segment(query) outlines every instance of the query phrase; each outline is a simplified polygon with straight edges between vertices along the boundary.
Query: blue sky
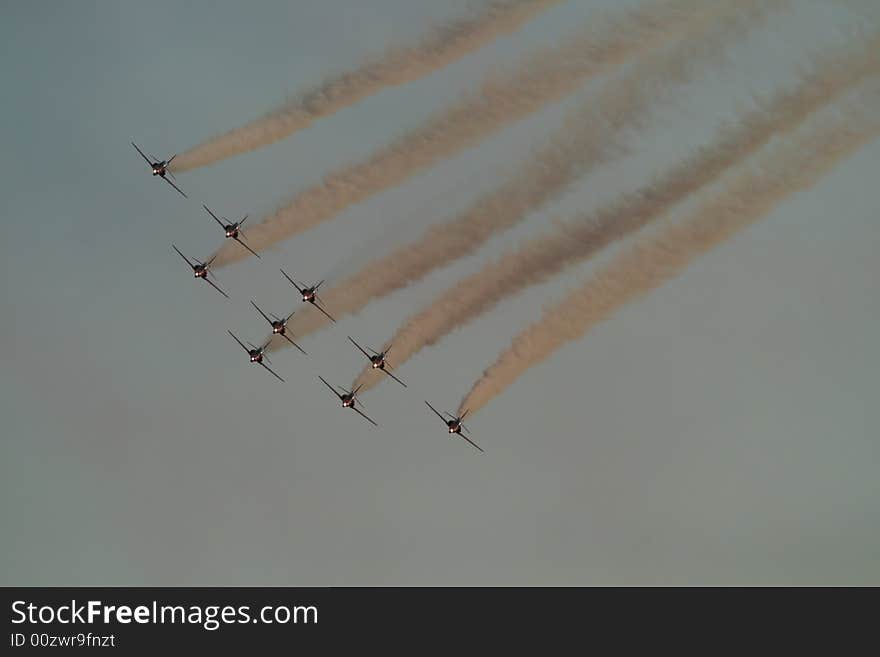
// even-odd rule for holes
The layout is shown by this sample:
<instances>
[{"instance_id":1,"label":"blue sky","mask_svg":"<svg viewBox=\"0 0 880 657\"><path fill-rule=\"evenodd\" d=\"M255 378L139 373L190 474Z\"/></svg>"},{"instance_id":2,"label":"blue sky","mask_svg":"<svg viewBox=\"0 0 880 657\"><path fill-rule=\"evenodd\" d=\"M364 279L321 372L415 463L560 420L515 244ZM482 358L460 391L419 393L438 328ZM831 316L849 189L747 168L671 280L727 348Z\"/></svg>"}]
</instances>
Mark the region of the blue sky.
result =
<instances>
[{"instance_id":1,"label":"blue sky","mask_svg":"<svg viewBox=\"0 0 880 657\"><path fill-rule=\"evenodd\" d=\"M869 2L806 1L771 19L730 50L728 60L658 105L640 131L622 136L622 155L474 255L302 342L310 357L288 349L272 359L286 385L248 364L225 330L258 342L266 328L248 300L280 313L296 302L278 266L305 278L338 278L494 187L555 130L568 112L614 79L611 75L450 160L254 260L217 272L229 302L192 277L169 244L203 258L220 243L219 229L199 207L258 218L329 171L361 158L479 84L484 75L560 38L607 7L640 4L573 0L485 49L421 81L385 91L276 145L180 176L189 201L149 175L129 140L162 157L264 113L295 92L473 6L465 1L173 2L20 3L3 10L1 72L6 85L0 187L5 202L0 334L6 345L0 370L3 584L207 585L877 583L880 546L878 411L880 310L876 179L880 144L872 144L675 280L535 368L468 423L486 455L448 438L421 400L450 409L509 339L591 271L589 263L502 305L400 368L411 388L383 384L364 399L380 430L341 410L315 377L346 385L363 363L345 335L377 346L433 296L504 249L546 229L548 222L612 200L706 141L759 94L790 84L809 54L851 40L854 29L880 26Z\"/></svg>"}]
</instances>

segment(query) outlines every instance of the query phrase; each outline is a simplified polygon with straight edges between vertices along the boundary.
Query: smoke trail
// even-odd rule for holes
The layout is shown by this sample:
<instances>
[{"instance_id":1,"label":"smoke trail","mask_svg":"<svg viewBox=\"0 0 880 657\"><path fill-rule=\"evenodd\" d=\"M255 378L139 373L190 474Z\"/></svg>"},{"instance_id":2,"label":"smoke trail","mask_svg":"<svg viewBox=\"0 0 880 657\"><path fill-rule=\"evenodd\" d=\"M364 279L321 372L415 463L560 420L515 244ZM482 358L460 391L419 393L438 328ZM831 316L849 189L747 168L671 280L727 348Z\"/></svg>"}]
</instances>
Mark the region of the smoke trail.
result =
<instances>
[{"instance_id":1,"label":"smoke trail","mask_svg":"<svg viewBox=\"0 0 880 657\"><path fill-rule=\"evenodd\" d=\"M425 346L433 344L450 332L489 310L503 299L546 280L569 266L588 258L609 244L643 227L691 194L717 179L723 172L757 151L774 135L793 130L818 108L838 98L866 77L880 73L880 39L879 35L856 51L823 59L793 90L779 94L767 102L761 103L733 128L727 130L710 146L702 149L642 190L626 196L619 202L569 223L551 235L532 240L456 284L401 326L391 340L394 347L394 364L398 367ZM372 369L366 366L352 386L362 385L364 392L384 379Z\"/></svg>"},{"instance_id":2,"label":"smoke trail","mask_svg":"<svg viewBox=\"0 0 880 657\"><path fill-rule=\"evenodd\" d=\"M831 119L827 119L813 131L758 156L758 161L735 173L719 192L707 196L685 219L670 226L655 236L644 239L619 254L561 302L545 310L542 319L521 332L477 381L461 402L460 409L478 410L501 393L529 368L544 360L565 343L581 338L593 327L627 303L645 294L678 275L693 260L764 216L792 194L810 187L844 158L880 134L880 94L875 84L870 98Z\"/></svg>"},{"instance_id":3,"label":"smoke trail","mask_svg":"<svg viewBox=\"0 0 880 657\"><path fill-rule=\"evenodd\" d=\"M528 161L516 176L449 222L430 227L415 243L408 244L373 262L324 293L325 304L336 317L358 310L377 298L384 296L475 250L493 235L516 224L579 176L615 156L613 147L621 128L634 126L652 107L659 91L671 92L670 84L689 78L697 65L706 65L723 54L720 44L726 39L735 37L772 3L758 0L752 5L756 10L743 13L737 8L720 24L713 21L703 29L686 34L672 51L647 58L622 79L611 82L583 109L570 119L550 145ZM325 317L309 309L293 317L291 331L300 336L316 331L326 325ZM273 346L281 347L284 343L276 342Z\"/></svg>"},{"instance_id":4,"label":"smoke trail","mask_svg":"<svg viewBox=\"0 0 880 657\"><path fill-rule=\"evenodd\" d=\"M481 48L499 37L517 31L529 20L564 0L495 0L478 16L472 16L435 28L416 46L387 50L381 58L327 81L302 95L287 105L249 123L212 138L180 154L172 167L176 171L184 171L209 165L221 160L266 146L289 136L309 126L314 120L330 115L388 87L401 85L423 77Z\"/></svg>"},{"instance_id":5,"label":"smoke trail","mask_svg":"<svg viewBox=\"0 0 880 657\"><path fill-rule=\"evenodd\" d=\"M710 3L711 11L706 10L706 3L695 0L664 0L626 13L600 26L593 25L563 45L529 58L510 76L486 83L478 95L468 98L434 117L421 127L397 139L364 161L330 174L319 184L304 190L288 203L247 231L248 242L256 251L289 238L335 216L348 207L402 182L419 172L479 141L507 124L537 111L550 102L564 97L578 88L586 79L604 72L637 54L651 49L680 33L683 28L719 11L733 11L717 3ZM248 257L247 251L226 244L217 251L216 267Z\"/></svg>"}]
</instances>

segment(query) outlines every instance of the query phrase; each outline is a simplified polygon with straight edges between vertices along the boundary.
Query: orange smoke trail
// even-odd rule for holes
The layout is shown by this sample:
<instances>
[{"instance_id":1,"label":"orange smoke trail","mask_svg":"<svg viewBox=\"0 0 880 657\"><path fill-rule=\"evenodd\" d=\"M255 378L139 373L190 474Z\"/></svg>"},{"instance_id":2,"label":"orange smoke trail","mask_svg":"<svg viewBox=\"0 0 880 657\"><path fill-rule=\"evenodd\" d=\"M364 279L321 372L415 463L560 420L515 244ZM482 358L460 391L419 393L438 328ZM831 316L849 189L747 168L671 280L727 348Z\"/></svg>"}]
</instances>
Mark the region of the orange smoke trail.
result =
<instances>
[{"instance_id":1,"label":"orange smoke trail","mask_svg":"<svg viewBox=\"0 0 880 657\"><path fill-rule=\"evenodd\" d=\"M290 104L249 123L212 138L181 153L172 167L175 171L184 171L206 166L221 160L266 146L289 136L307 127L315 120L330 115L388 87L401 85L425 76L481 48L499 37L516 31L533 18L564 0L497 0L489 4L482 14L435 28L415 47L390 49L379 59L334 78L307 92Z\"/></svg>"}]
</instances>

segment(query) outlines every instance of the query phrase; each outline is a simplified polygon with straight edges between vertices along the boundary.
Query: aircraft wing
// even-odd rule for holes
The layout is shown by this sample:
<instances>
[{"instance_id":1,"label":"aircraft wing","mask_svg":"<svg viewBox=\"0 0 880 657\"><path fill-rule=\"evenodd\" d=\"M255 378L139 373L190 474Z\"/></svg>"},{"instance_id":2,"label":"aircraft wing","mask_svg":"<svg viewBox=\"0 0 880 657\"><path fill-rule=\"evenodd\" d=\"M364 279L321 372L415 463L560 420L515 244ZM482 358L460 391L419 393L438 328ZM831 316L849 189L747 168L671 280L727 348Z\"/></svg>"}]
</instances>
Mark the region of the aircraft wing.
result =
<instances>
[{"instance_id":1,"label":"aircraft wing","mask_svg":"<svg viewBox=\"0 0 880 657\"><path fill-rule=\"evenodd\" d=\"M354 345L360 351L369 359L371 358L370 354L369 354L357 343L350 337L352 336L348 336L348 338Z\"/></svg>"},{"instance_id":2,"label":"aircraft wing","mask_svg":"<svg viewBox=\"0 0 880 657\"><path fill-rule=\"evenodd\" d=\"M312 305L313 305L321 312L333 322L335 323L337 321L316 301L312 301Z\"/></svg>"},{"instance_id":3,"label":"aircraft wing","mask_svg":"<svg viewBox=\"0 0 880 657\"><path fill-rule=\"evenodd\" d=\"M459 431L459 435L482 453L484 450L467 436Z\"/></svg>"},{"instance_id":4,"label":"aircraft wing","mask_svg":"<svg viewBox=\"0 0 880 657\"><path fill-rule=\"evenodd\" d=\"M299 345L293 340L288 336L285 334L282 336L302 353L307 356L307 353L303 350L301 346Z\"/></svg>"},{"instance_id":5,"label":"aircraft wing","mask_svg":"<svg viewBox=\"0 0 880 657\"><path fill-rule=\"evenodd\" d=\"M190 261L173 243L172 245L173 249L184 259L191 268L194 268L193 264Z\"/></svg>"},{"instance_id":6,"label":"aircraft wing","mask_svg":"<svg viewBox=\"0 0 880 657\"><path fill-rule=\"evenodd\" d=\"M238 227L241 228L244 224L248 218L249 215L247 214L242 217L242 218L238 223Z\"/></svg>"},{"instance_id":7,"label":"aircraft wing","mask_svg":"<svg viewBox=\"0 0 880 657\"><path fill-rule=\"evenodd\" d=\"M440 412L437 411L429 402L425 401L426 405L446 424L447 421Z\"/></svg>"},{"instance_id":8,"label":"aircraft wing","mask_svg":"<svg viewBox=\"0 0 880 657\"><path fill-rule=\"evenodd\" d=\"M225 229L225 225L209 208L205 205L202 206L218 224Z\"/></svg>"},{"instance_id":9,"label":"aircraft wing","mask_svg":"<svg viewBox=\"0 0 880 657\"><path fill-rule=\"evenodd\" d=\"M280 271L284 276L298 291L298 292L302 293L302 287L301 289L294 280L282 269Z\"/></svg>"},{"instance_id":10,"label":"aircraft wing","mask_svg":"<svg viewBox=\"0 0 880 657\"><path fill-rule=\"evenodd\" d=\"M241 237L241 232L238 237L234 238L236 242L237 242L253 255L260 259L260 255L257 253L249 246L246 243Z\"/></svg>"},{"instance_id":11,"label":"aircraft wing","mask_svg":"<svg viewBox=\"0 0 880 657\"><path fill-rule=\"evenodd\" d=\"M246 352L250 353L250 350L241 342L242 341L230 331L227 331Z\"/></svg>"},{"instance_id":12,"label":"aircraft wing","mask_svg":"<svg viewBox=\"0 0 880 657\"><path fill-rule=\"evenodd\" d=\"M278 379L284 383L284 379L281 377L264 363L260 361L260 365L272 374Z\"/></svg>"},{"instance_id":13,"label":"aircraft wing","mask_svg":"<svg viewBox=\"0 0 880 657\"><path fill-rule=\"evenodd\" d=\"M396 376L389 371L388 372L388 367L386 364L386 368L383 371L390 377L399 383L404 387L408 386L401 380Z\"/></svg>"},{"instance_id":14,"label":"aircraft wing","mask_svg":"<svg viewBox=\"0 0 880 657\"><path fill-rule=\"evenodd\" d=\"M134 142L131 142L132 145L146 162L147 162L151 169L152 169L153 164L150 160L141 150Z\"/></svg>"},{"instance_id":15,"label":"aircraft wing","mask_svg":"<svg viewBox=\"0 0 880 657\"><path fill-rule=\"evenodd\" d=\"M209 278L205 277L204 279L207 283L213 287L220 293L225 297L228 299L229 298L228 294L224 291L212 281Z\"/></svg>"},{"instance_id":16,"label":"aircraft wing","mask_svg":"<svg viewBox=\"0 0 880 657\"><path fill-rule=\"evenodd\" d=\"M256 310L263 316L265 320L271 324L272 324L272 320L259 308L253 300L251 300L251 303Z\"/></svg>"},{"instance_id":17,"label":"aircraft wing","mask_svg":"<svg viewBox=\"0 0 880 657\"><path fill-rule=\"evenodd\" d=\"M176 184L166 177L163 177L163 181L164 180L176 190L185 198L189 198L187 196Z\"/></svg>"},{"instance_id":18,"label":"aircraft wing","mask_svg":"<svg viewBox=\"0 0 880 657\"><path fill-rule=\"evenodd\" d=\"M375 426L379 425L373 420L365 414L355 407L352 407L352 409L368 421Z\"/></svg>"},{"instance_id":19,"label":"aircraft wing","mask_svg":"<svg viewBox=\"0 0 880 657\"><path fill-rule=\"evenodd\" d=\"M330 388L337 397L341 398L341 396L333 386L326 381L323 377L319 376L318 378L329 388Z\"/></svg>"}]
</instances>

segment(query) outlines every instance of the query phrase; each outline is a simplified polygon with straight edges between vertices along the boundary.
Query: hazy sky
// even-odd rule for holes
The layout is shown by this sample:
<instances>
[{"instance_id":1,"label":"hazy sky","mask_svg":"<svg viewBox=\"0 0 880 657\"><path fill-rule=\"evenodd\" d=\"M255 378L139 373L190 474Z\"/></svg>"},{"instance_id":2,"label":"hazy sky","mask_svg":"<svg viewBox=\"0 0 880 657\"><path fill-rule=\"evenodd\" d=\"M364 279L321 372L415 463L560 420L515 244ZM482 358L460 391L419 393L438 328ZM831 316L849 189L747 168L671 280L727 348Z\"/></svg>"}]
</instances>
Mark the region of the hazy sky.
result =
<instances>
[{"instance_id":1,"label":"hazy sky","mask_svg":"<svg viewBox=\"0 0 880 657\"><path fill-rule=\"evenodd\" d=\"M511 338L588 274L589 264L504 304L399 368L410 388L385 383L364 398L379 430L340 408L316 377L346 386L363 364L345 335L377 347L410 315L451 284L552 221L611 201L680 159L751 105L752 97L792 83L807 56L852 41L855 27L880 29L871 1L798 0L729 49L728 59L658 103L641 129L621 136L621 156L473 255L303 341L309 357L287 349L272 357L285 385L250 364L225 330L257 342L268 328L247 301L281 314L297 306L279 266L304 279L338 279L492 189L614 75L594 80L573 97L256 259L218 271L229 301L193 277L169 245L205 258L223 237L200 203L230 217L249 212L256 220L336 167L356 161L476 87L488 71L510 67L525 53L554 42L607 9L640 2L572 0L489 47L419 82L387 90L268 148L178 176L188 200L150 176L129 140L162 157L263 114L287 97L386 48L415 39L437 20L460 15L478 0L353 0L229 2L9 2L0 13L2 79L0 185L4 206L0 335L6 346L0 365L2 585L880 584L880 280L879 143L874 143L655 293L629 307L530 372L468 423L485 455L448 436L422 400L450 410Z\"/></svg>"}]
</instances>

